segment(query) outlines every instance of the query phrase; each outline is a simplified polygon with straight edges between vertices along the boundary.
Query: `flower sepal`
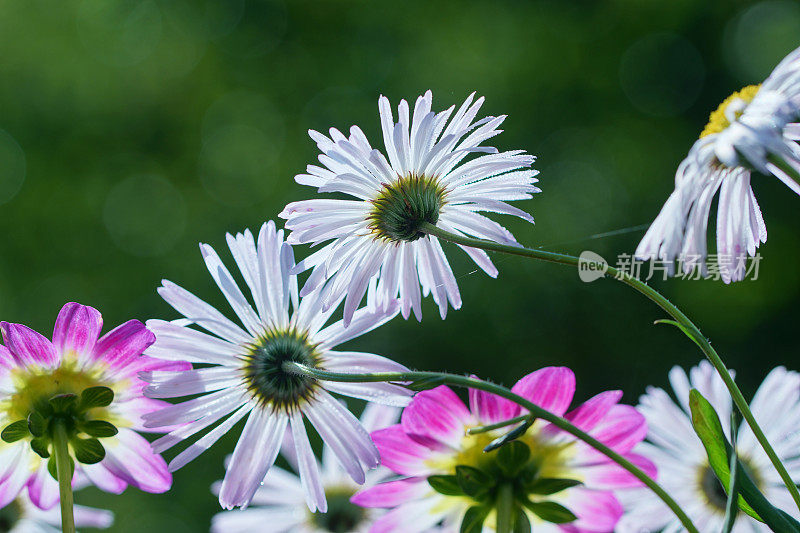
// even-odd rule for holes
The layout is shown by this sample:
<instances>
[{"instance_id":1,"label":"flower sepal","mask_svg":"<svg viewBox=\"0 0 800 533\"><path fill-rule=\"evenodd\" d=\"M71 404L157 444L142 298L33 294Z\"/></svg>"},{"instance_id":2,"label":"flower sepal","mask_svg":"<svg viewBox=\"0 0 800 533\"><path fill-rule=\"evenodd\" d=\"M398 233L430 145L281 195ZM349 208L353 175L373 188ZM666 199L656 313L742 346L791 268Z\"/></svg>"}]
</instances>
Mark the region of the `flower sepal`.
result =
<instances>
[{"instance_id":1,"label":"flower sepal","mask_svg":"<svg viewBox=\"0 0 800 533\"><path fill-rule=\"evenodd\" d=\"M25 418L11 423L0 432L0 438L9 444L29 437L31 449L38 455L48 461L48 469L53 477L57 478L54 456L52 452L57 426L64 429L71 450L70 459L73 471L75 461L84 464L96 464L105 458L105 450L98 438L112 437L118 433L118 429L110 421L90 418L90 410L106 407L112 403L115 394L109 387L95 386L83 390L80 395L72 393L61 393L53 395L45 401L36 402L36 407Z\"/></svg>"}]
</instances>

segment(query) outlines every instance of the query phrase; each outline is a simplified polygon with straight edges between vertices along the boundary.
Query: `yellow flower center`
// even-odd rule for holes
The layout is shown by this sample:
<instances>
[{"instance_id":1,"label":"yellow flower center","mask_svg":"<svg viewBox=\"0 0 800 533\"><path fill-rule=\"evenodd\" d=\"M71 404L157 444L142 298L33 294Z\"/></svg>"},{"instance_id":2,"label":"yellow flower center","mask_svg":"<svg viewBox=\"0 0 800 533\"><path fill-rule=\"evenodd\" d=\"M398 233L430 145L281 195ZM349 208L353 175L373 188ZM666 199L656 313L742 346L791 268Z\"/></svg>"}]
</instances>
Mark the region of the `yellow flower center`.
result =
<instances>
[{"instance_id":1,"label":"yellow flower center","mask_svg":"<svg viewBox=\"0 0 800 533\"><path fill-rule=\"evenodd\" d=\"M749 85L731 95L722 102L717 109L712 112L709 117L709 121L701 133L700 138L713 134L719 133L723 131L731 125L731 121L738 119L744 111L745 107L753 100L761 86L759 85Z\"/></svg>"}]
</instances>

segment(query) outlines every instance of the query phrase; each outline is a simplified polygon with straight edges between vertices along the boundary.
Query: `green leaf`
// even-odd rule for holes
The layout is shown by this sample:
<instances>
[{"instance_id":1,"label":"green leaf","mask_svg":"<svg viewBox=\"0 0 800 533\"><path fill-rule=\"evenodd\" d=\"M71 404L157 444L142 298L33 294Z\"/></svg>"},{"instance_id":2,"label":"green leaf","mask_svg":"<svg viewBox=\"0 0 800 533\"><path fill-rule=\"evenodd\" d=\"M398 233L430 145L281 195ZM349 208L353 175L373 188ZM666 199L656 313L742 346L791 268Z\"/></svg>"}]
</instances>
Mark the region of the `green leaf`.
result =
<instances>
[{"instance_id":1,"label":"green leaf","mask_svg":"<svg viewBox=\"0 0 800 533\"><path fill-rule=\"evenodd\" d=\"M44 436L47 429L47 420L37 411L32 411L28 416L27 420L28 424L28 428L31 434L35 437L40 437Z\"/></svg>"},{"instance_id":2,"label":"green leaf","mask_svg":"<svg viewBox=\"0 0 800 533\"><path fill-rule=\"evenodd\" d=\"M31 442L31 447L36 454L45 459L50 457L50 454L48 450L49 439L45 437L33 438Z\"/></svg>"},{"instance_id":3,"label":"green leaf","mask_svg":"<svg viewBox=\"0 0 800 533\"><path fill-rule=\"evenodd\" d=\"M551 495L582 484L580 481L571 479L553 478L538 478L532 483L526 486L526 488L529 493L541 495Z\"/></svg>"},{"instance_id":4,"label":"green leaf","mask_svg":"<svg viewBox=\"0 0 800 533\"><path fill-rule=\"evenodd\" d=\"M66 394L58 394L50 398L49 402L55 413L68 413L77 404L77 395L68 393Z\"/></svg>"},{"instance_id":5,"label":"green leaf","mask_svg":"<svg viewBox=\"0 0 800 533\"><path fill-rule=\"evenodd\" d=\"M85 410L98 407L105 407L111 404L114 398L114 393L112 389L102 386L97 386L84 389L81 394L80 406L82 410Z\"/></svg>"},{"instance_id":6,"label":"green leaf","mask_svg":"<svg viewBox=\"0 0 800 533\"><path fill-rule=\"evenodd\" d=\"M523 507L517 506L517 510L515 518L514 529L513 527L512 533L531 533L532 530L529 518Z\"/></svg>"},{"instance_id":7,"label":"green leaf","mask_svg":"<svg viewBox=\"0 0 800 533\"><path fill-rule=\"evenodd\" d=\"M518 441L513 441L503 446L498 450L496 459L499 466L505 475L511 477L515 476L526 464L530 457L530 449L528 445Z\"/></svg>"},{"instance_id":8,"label":"green leaf","mask_svg":"<svg viewBox=\"0 0 800 533\"><path fill-rule=\"evenodd\" d=\"M456 474L457 482L463 493L478 500L489 493L494 484L494 479L488 474L476 468L464 465L456 466Z\"/></svg>"},{"instance_id":9,"label":"green leaf","mask_svg":"<svg viewBox=\"0 0 800 533\"><path fill-rule=\"evenodd\" d=\"M27 420L19 420L12 423L5 427L0 434L0 439L8 443L12 443L25 438L30 435Z\"/></svg>"},{"instance_id":10,"label":"green leaf","mask_svg":"<svg viewBox=\"0 0 800 533\"><path fill-rule=\"evenodd\" d=\"M92 420L79 423L80 430L93 437L99 438L112 437L118 433L118 429L111 423L103 420Z\"/></svg>"},{"instance_id":11,"label":"green leaf","mask_svg":"<svg viewBox=\"0 0 800 533\"><path fill-rule=\"evenodd\" d=\"M54 479L58 480L57 469L56 461L54 456L51 456L49 460L47 465L49 473ZM72 458L73 457L69 457L69 462L71 471L70 476L71 479L74 475L75 464Z\"/></svg>"},{"instance_id":12,"label":"green leaf","mask_svg":"<svg viewBox=\"0 0 800 533\"><path fill-rule=\"evenodd\" d=\"M461 488L458 482L457 476L453 475L435 475L427 477L427 481L434 490L441 494L451 496L462 496L465 494Z\"/></svg>"},{"instance_id":13,"label":"green leaf","mask_svg":"<svg viewBox=\"0 0 800 533\"><path fill-rule=\"evenodd\" d=\"M725 436L719 419L713 407L698 391L693 389L690 393L689 403L692 416L692 421L695 431L700 438L708 456L710 466L724 488L730 487L730 463L733 451ZM747 473L738 462L740 496L738 500L739 508L746 513L756 519L763 522L775 531L787 532L800 532L800 524L784 512L772 506Z\"/></svg>"},{"instance_id":14,"label":"green leaf","mask_svg":"<svg viewBox=\"0 0 800 533\"><path fill-rule=\"evenodd\" d=\"M484 448L484 452L489 452L501 447L506 444L524 435L534 422L536 418L530 417L521 424L510 431L506 434L496 439Z\"/></svg>"},{"instance_id":15,"label":"green leaf","mask_svg":"<svg viewBox=\"0 0 800 533\"><path fill-rule=\"evenodd\" d=\"M87 439L82 439L76 438L71 441L72 447L74 451L76 459L81 463L86 464L94 464L100 462L105 456L105 450L99 440L93 438Z\"/></svg>"},{"instance_id":16,"label":"green leaf","mask_svg":"<svg viewBox=\"0 0 800 533\"><path fill-rule=\"evenodd\" d=\"M526 502L524 505L540 518L545 521L558 524L571 522L576 520L577 518L569 509L557 503L548 501L542 502Z\"/></svg>"},{"instance_id":17,"label":"green leaf","mask_svg":"<svg viewBox=\"0 0 800 533\"><path fill-rule=\"evenodd\" d=\"M491 510L492 509L486 506L473 506L467 510L462 521L460 529L460 533L481 533L483 528L483 523Z\"/></svg>"}]
</instances>

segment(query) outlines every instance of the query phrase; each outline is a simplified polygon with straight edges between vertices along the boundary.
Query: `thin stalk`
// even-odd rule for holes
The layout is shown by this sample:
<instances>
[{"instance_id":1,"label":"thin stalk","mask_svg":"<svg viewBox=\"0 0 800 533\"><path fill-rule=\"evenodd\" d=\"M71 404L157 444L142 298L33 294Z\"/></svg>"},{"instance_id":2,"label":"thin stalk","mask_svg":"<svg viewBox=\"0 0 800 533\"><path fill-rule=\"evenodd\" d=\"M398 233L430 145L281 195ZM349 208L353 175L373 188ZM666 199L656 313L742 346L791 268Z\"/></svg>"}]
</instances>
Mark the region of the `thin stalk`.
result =
<instances>
[{"instance_id":1,"label":"thin stalk","mask_svg":"<svg viewBox=\"0 0 800 533\"><path fill-rule=\"evenodd\" d=\"M521 422L525 421L530 415L520 415L520 416L493 424L481 426L474 427L467 429L467 435L473 435L483 433L491 431Z\"/></svg>"},{"instance_id":2,"label":"thin stalk","mask_svg":"<svg viewBox=\"0 0 800 533\"><path fill-rule=\"evenodd\" d=\"M651 300L671 316L689 332L689 336L698 344L705 356L714 367L727 387L736 406L746 421L783 481L799 510L800 508L800 492L755 419L743 395L720 357L700 330L683 312L657 291L632 275L608 265L594 265L605 269L605 274L631 287ZM521 256L548 262L578 267L581 259L570 255L500 244L495 242L458 235L444 230L429 223L423 223L420 231L454 243L485 250Z\"/></svg>"},{"instance_id":3,"label":"thin stalk","mask_svg":"<svg viewBox=\"0 0 800 533\"><path fill-rule=\"evenodd\" d=\"M54 451L59 488L62 529L62 533L75 533L75 529L73 513L72 470L68 447L68 440L66 428L63 422L56 421L52 438Z\"/></svg>"},{"instance_id":4,"label":"thin stalk","mask_svg":"<svg viewBox=\"0 0 800 533\"><path fill-rule=\"evenodd\" d=\"M496 525L497 533L512 533L513 523L515 517L513 513L514 509L514 503L513 486L508 483L504 483L499 488L497 496L496 505L497 512Z\"/></svg>"},{"instance_id":5,"label":"thin stalk","mask_svg":"<svg viewBox=\"0 0 800 533\"><path fill-rule=\"evenodd\" d=\"M630 461L587 433L575 426L565 419L545 410L523 397L500 385L461 375L435 372L388 372L363 374L337 373L309 367L290 361L285 361L282 366L284 371L301 375L324 381L349 382L361 383L368 382L410 382L435 379L447 384L489 392L518 404L537 418L545 420L586 443L619 465L638 479L655 493L675 514L690 533L699 533L696 527L681 508L660 485Z\"/></svg>"}]
</instances>

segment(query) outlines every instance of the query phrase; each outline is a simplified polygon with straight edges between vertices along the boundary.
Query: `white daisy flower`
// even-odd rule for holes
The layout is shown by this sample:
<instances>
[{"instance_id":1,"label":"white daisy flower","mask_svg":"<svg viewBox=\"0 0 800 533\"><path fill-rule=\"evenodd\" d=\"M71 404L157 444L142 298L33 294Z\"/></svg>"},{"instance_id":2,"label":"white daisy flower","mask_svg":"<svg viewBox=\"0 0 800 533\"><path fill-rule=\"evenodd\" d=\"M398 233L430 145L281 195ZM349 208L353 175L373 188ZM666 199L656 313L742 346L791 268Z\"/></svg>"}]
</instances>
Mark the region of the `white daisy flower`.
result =
<instances>
[{"instance_id":1,"label":"white daisy flower","mask_svg":"<svg viewBox=\"0 0 800 533\"><path fill-rule=\"evenodd\" d=\"M704 361L687 373L675 366L668 375L677 403L661 388L649 387L641 398L638 410L647 418L648 428L647 440L636 447L634 451L652 460L658 468L658 482L681 506L700 531L720 531L724 522L726 493L710 468L706 453L699 438L692 429L689 406L689 390L695 388L715 407L729 440L730 434L731 398L722 380L708 362ZM769 373L757 391L751 404L752 412L794 480L800 481L800 464L797 459L800 440L800 374L778 367ZM737 453L749 475L771 503L797 518L800 514L784 484L746 423L742 423L738 430ZM621 533L660 531L676 532L685 531L677 519L653 493L642 487L619 492L618 497L627 511L616 530ZM734 533L769 532L769 527L740 512L733 529Z\"/></svg>"},{"instance_id":2,"label":"white daisy flower","mask_svg":"<svg viewBox=\"0 0 800 533\"><path fill-rule=\"evenodd\" d=\"M146 427L178 426L152 445L161 452L223 420L173 459L169 466L172 472L191 461L229 431L241 419L248 417L220 487L219 500L223 508L247 506L276 458L286 430L291 431L300 468L300 476L310 508L327 509L322 481L305 429L304 416L328 444L346 472L357 483L364 483L366 470L379 466L379 454L366 429L330 392L398 406L407 404L410 391L387 383L327 383L285 372L281 366L285 360L335 372L405 371L405 367L378 355L332 350L336 346L377 327L394 317L398 311L396 300L378 304L371 290L367 307L356 311L349 329L340 321L324 327L337 305L324 312L319 292L299 299L296 277L289 273L294 264L292 250L272 221L262 226L257 243L250 232L227 237L228 244L255 303L254 310L215 251L207 244L200 247L209 271L243 325L244 329L202 300L166 279L158 294L187 319L176 322L152 320L147 323L158 339L147 351L149 355L194 363L196 368L181 372L142 372L142 378L150 383L144 393L155 399L201 395L144 416ZM187 325L195 324L212 334L205 333Z\"/></svg>"},{"instance_id":3,"label":"white daisy flower","mask_svg":"<svg viewBox=\"0 0 800 533\"><path fill-rule=\"evenodd\" d=\"M298 183L317 187L320 192L344 193L357 199L314 199L290 203L279 216L286 219L286 228L292 230L287 240L293 243L330 243L298 264L297 271L315 268L300 294L308 294L319 288L328 277L333 279L323 290L326 308L346 293L344 316L347 325L374 275L380 278L378 290L381 297L400 298L402 314L407 319L411 311L421 321L421 297L431 293L443 319L449 306L460 309L461 299L455 278L438 238L422 233L421 224L429 223L450 232L518 246L509 230L478 212L506 213L533 222L531 215L505 202L527 199L540 190L535 186L538 171L529 169L535 158L521 150L498 153L496 148L480 145L497 134L505 116L474 119L485 99L470 95L457 111L452 107L440 113L432 112L432 92L418 98L411 117L408 103L402 99L398 107L398 120L395 124L389 102L383 95L379 100L379 112L387 158L377 149L373 149L361 129L353 125L349 138L333 127L329 137L313 130L308 132L319 148L322 167L309 165L306 174L295 176ZM483 250L460 246L492 278L499 273ZM469 154L481 154L464 162Z\"/></svg>"},{"instance_id":4,"label":"white daisy flower","mask_svg":"<svg viewBox=\"0 0 800 533\"><path fill-rule=\"evenodd\" d=\"M768 238L762 215L751 186L752 170L777 177L795 193L800 194L800 185L790 175L800 173L800 150L795 141L800 138L800 56L800 47L786 57L761 85L746 87L730 96L710 116L709 122L676 172L675 189L637 248L636 256L644 260L651 259L669 262L679 259L686 274L698 268L705 274L707 253L706 236L711 203L719 191L719 203L717 217L717 253L720 272L725 283L744 279L747 255L754 256L758 246Z\"/></svg>"},{"instance_id":5,"label":"white daisy flower","mask_svg":"<svg viewBox=\"0 0 800 533\"><path fill-rule=\"evenodd\" d=\"M337 461L331 448L326 445L323 449L320 470L322 483L328 504L328 510L325 514L308 510L302 481L298 475L278 467L272 468L257 491L251 503L251 507L245 510L222 511L213 517L211 533L244 533L255 531L266 533L366 533L376 518L385 512L377 509L366 509L351 503L350 499L359 488ZM360 419L362 426L370 432L384 428L396 422L399 416L399 409L375 404L368 404ZM367 473L366 485L370 486L383 480L392 473L387 469L379 468ZM301 471L296 456L287 453L287 458L297 472ZM220 482L214 484L213 491L219 492Z\"/></svg>"}]
</instances>

